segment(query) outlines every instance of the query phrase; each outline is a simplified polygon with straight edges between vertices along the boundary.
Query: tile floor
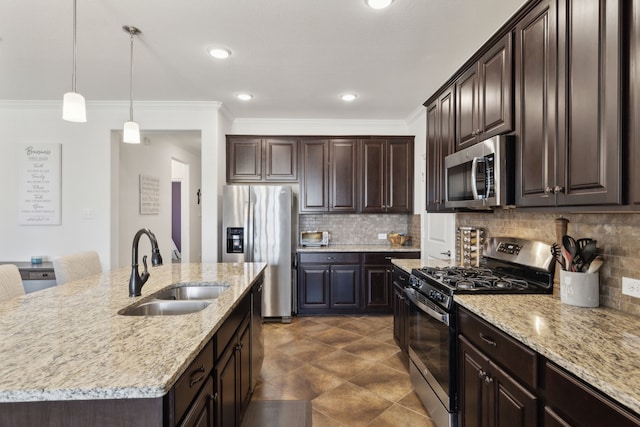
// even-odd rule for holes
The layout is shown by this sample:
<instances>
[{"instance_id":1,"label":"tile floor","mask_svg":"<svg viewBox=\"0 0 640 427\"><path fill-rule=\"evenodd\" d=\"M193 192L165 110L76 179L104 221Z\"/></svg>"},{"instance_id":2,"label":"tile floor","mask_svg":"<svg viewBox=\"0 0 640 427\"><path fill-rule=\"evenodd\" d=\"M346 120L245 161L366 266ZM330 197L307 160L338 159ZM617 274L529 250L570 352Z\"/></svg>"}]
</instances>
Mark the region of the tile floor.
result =
<instances>
[{"instance_id":1,"label":"tile floor","mask_svg":"<svg viewBox=\"0 0 640 427\"><path fill-rule=\"evenodd\" d=\"M260 380L252 398L256 400L289 400L306 399L312 402L313 427L376 427L435 426L413 390L408 373L408 361L393 341L392 316L331 316L295 317L290 324L264 323L265 357Z\"/></svg>"}]
</instances>

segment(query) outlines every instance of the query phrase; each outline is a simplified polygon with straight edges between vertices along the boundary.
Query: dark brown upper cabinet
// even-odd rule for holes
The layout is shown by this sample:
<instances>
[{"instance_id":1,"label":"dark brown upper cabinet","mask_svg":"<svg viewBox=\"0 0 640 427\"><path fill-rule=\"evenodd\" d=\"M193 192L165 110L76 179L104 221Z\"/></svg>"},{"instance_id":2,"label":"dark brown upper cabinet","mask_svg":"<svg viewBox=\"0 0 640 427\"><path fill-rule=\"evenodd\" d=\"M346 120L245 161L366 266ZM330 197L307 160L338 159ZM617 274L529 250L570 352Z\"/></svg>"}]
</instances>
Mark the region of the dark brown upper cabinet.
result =
<instances>
[{"instance_id":1,"label":"dark brown upper cabinet","mask_svg":"<svg viewBox=\"0 0 640 427\"><path fill-rule=\"evenodd\" d=\"M453 153L455 141L455 89L453 85L441 93L427 108L426 187L426 210L430 212L439 212L452 211L445 206L444 158L449 154Z\"/></svg>"},{"instance_id":2,"label":"dark brown upper cabinet","mask_svg":"<svg viewBox=\"0 0 640 427\"><path fill-rule=\"evenodd\" d=\"M558 142L557 177L555 191L557 205L583 205L620 204L622 200L622 89L622 56L621 52L623 31L622 16L622 2L605 2L598 0L561 0L558 4L558 106Z\"/></svg>"},{"instance_id":3,"label":"dark brown upper cabinet","mask_svg":"<svg viewBox=\"0 0 640 427\"><path fill-rule=\"evenodd\" d=\"M529 13L515 26L515 96L516 132L518 139L516 146L516 171L516 206L547 206L555 204L557 141L556 129L557 73L557 7L556 0L544 0Z\"/></svg>"},{"instance_id":4,"label":"dark brown upper cabinet","mask_svg":"<svg viewBox=\"0 0 640 427\"><path fill-rule=\"evenodd\" d=\"M297 157L298 151L298 143L296 137L275 137L271 138L236 136L227 136L227 182L234 183L269 182L296 182L298 178L298 161Z\"/></svg>"},{"instance_id":5,"label":"dark brown upper cabinet","mask_svg":"<svg viewBox=\"0 0 640 427\"><path fill-rule=\"evenodd\" d=\"M321 212L331 212L354 213L358 210L357 176L358 164L358 139L317 139L313 138L301 140L301 162L302 172L300 202L300 213Z\"/></svg>"},{"instance_id":6,"label":"dark brown upper cabinet","mask_svg":"<svg viewBox=\"0 0 640 427\"><path fill-rule=\"evenodd\" d=\"M361 159L362 163L361 188L361 212L378 213L411 213L413 206L413 150L414 142L413 138L403 137L392 137L388 138L361 140Z\"/></svg>"},{"instance_id":7,"label":"dark brown upper cabinet","mask_svg":"<svg viewBox=\"0 0 640 427\"><path fill-rule=\"evenodd\" d=\"M629 153L626 166L629 173L628 203L637 209L640 205L640 122L636 118L640 116L640 2L631 2L630 20L631 24L630 28L629 55L629 68L630 72L629 79L630 83L629 88L629 109L627 118L629 129L628 142L629 140Z\"/></svg>"},{"instance_id":8,"label":"dark brown upper cabinet","mask_svg":"<svg viewBox=\"0 0 640 427\"><path fill-rule=\"evenodd\" d=\"M507 33L504 37L488 49L484 55L459 76L456 82L456 151L495 135L510 132L513 128L513 99L512 88L513 84L512 61L512 33Z\"/></svg>"}]
</instances>

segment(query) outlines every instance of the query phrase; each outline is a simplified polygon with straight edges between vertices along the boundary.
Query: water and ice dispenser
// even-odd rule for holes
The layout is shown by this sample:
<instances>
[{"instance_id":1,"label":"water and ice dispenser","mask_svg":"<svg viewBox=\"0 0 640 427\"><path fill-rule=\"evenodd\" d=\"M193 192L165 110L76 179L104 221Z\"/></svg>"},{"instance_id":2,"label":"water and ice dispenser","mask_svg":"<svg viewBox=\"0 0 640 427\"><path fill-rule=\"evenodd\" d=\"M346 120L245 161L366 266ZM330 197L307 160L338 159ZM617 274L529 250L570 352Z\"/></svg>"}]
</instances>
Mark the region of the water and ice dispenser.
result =
<instances>
[{"instance_id":1,"label":"water and ice dispenser","mask_svg":"<svg viewBox=\"0 0 640 427\"><path fill-rule=\"evenodd\" d=\"M227 253L244 253L244 227L227 227Z\"/></svg>"}]
</instances>

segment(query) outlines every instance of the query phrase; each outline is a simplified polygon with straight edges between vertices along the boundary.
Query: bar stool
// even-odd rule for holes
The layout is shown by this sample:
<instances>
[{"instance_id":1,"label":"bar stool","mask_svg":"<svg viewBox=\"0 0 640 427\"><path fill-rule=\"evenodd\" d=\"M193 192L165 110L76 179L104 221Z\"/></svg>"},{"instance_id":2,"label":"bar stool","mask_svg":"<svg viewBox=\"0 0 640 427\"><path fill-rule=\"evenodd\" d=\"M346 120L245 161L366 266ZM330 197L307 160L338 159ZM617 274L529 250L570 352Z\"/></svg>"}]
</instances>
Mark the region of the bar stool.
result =
<instances>
[{"instance_id":1,"label":"bar stool","mask_svg":"<svg viewBox=\"0 0 640 427\"><path fill-rule=\"evenodd\" d=\"M52 258L52 262L57 284L61 285L68 282L81 279L85 277L103 272L98 253L94 251L88 251L64 256Z\"/></svg>"},{"instance_id":2,"label":"bar stool","mask_svg":"<svg viewBox=\"0 0 640 427\"><path fill-rule=\"evenodd\" d=\"M19 270L16 265L10 264L0 265L0 300L5 300L25 294L23 284Z\"/></svg>"}]
</instances>

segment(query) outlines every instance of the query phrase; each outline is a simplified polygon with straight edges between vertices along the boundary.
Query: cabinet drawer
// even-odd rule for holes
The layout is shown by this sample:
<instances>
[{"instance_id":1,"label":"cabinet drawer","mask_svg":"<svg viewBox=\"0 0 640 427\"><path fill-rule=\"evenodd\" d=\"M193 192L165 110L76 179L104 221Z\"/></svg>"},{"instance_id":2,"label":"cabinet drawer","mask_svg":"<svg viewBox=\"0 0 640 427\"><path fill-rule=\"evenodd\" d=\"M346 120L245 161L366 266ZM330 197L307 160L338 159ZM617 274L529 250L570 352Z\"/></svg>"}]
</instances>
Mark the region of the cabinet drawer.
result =
<instances>
[{"instance_id":1,"label":"cabinet drawer","mask_svg":"<svg viewBox=\"0 0 640 427\"><path fill-rule=\"evenodd\" d=\"M532 388L536 388L538 384L537 365L537 353L517 341L495 327L473 315L461 307L458 311L458 331L479 349L506 370Z\"/></svg>"},{"instance_id":2,"label":"cabinet drawer","mask_svg":"<svg viewBox=\"0 0 640 427\"><path fill-rule=\"evenodd\" d=\"M206 382L213 368L213 340L209 342L178 380L174 386L175 400L175 419L181 419L195 397L197 393Z\"/></svg>"},{"instance_id":3,"label":"cabinet drawer","mask_svg":"<svg viewBox=\"0 0 640 427\"><path fill-rule=\"evenodd\" d=\"M391 259L420 259L420 252L384 252L380 253L376 252L371 253L364 253L364 264L368 264L373 265L373 264L380 265L391 264Z\"/></svg>"},{"instance_id":4,"label":"cabinet drawer","mask_svg":"<svg viewBox=\"0 0 640 427\"><path fill-rule=\"evenodd\" d=\"M547 361L544 368L544 386L546 394L546 406L553 408L553 412L546 408L547 412L555 413L566 422L571 425L577 425L585 427L608 426L627 427L640 425L640 419L579 380L559 367Z\"/></svg>"},{"instance_id":5,"label":"cabinet drawer","mask_svg":"<svg viewBox=\"0 0 640 427\"><path fill-rule=\"evenodd\" d=\"M224 322L217 332L214 338L215 346L215 356L216 362L221 355L228 344L235 334L238 328L246 316L250 315L251 305L250 294L248 294L233 311L229 317Z\"/></svg>"},{"instance_id":6,"label":"cabinet drawer","mask_svg":"<svg viewBox=\"0 0 640 427\"><path fill-rule=\"evenodd\" d=\"M328 263L332 264L341 263L353 263L360 264L360 253L354 252L355 253L329 252L315 252L313 253L299 253L299 263Z\"/></svg>"},{"instance_id":7,"label":"cabinet drawer","mask_svg":"<svg viewBox=\"0 0 640 427\"><path fill-rule=\"evenodd\" d=\"M54 270L50 270L52 271L47 271L29 272L28 275L27 280L55 280Z\"/></svg>"}]
</instances>

